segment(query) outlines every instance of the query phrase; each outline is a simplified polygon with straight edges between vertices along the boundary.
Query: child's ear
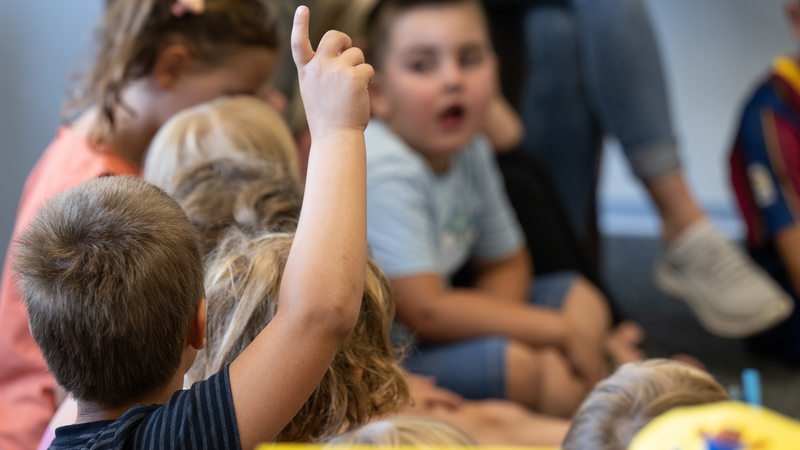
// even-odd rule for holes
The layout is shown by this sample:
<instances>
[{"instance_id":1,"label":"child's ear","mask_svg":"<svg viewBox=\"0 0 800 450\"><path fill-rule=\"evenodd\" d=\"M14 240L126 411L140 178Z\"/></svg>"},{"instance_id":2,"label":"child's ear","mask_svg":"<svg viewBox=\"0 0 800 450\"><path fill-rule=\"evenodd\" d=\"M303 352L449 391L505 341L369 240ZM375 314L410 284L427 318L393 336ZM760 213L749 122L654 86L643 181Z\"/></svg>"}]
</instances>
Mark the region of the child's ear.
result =
<instances>
[{"instance_id":1,"label":"child's ear","mask_svg":"<svg viewBox=\"0 0 800 450\"><path fill-rule=\"evenodd\" d=\"M185 45L181 44L171 44L160 51L156 58L152 71L152 75L158 87L165 90L172 88L180 77L188 70L192 59L191 53Z\"/></svg>"},{"instance_id":2,"label":"child's ear","mask_svg":"<svg viewBox=\"0 0 800 450\"><path fill-rule=\"evenodd\" d=\"M386 118L389 112L389 106L387 98L384 94L383 81L381 76L377 73L373 77L368 87L371 116L381 119Z\"/></svg>"},{"instance_id":3,"label":"child's ear","mask_svg":"<svg viewBox=\"0 0 800 450\"><path fill-rule=\"evenodd\" d=\"M207 321L206 310L206 301L204 297L199 303L198 308L189 325L188 336L188 344L194 349L199 350L205 347L206 343L206 325Z\"/></svg>"}]
</instances>

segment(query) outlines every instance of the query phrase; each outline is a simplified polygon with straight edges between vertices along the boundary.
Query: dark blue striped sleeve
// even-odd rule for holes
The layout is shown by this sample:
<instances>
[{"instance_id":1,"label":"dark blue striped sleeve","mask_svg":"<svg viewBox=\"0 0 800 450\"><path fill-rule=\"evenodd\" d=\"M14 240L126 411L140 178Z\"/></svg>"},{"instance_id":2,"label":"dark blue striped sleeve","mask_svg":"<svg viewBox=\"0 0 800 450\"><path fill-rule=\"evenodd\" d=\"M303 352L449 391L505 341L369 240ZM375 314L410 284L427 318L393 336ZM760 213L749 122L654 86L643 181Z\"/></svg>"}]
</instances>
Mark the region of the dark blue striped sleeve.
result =
<instances>
[{"instance_id":1,"label":"dark blue striped sleeve","mask_svg":"<svg viewBox=\"0 0 800 450\"><path fill-rule=\"evenodd\" d=\"M134 443L134 448L148 448L215 449L241 449L231 392L228 367L206 380L194 384L190 389L181 391L173 395L167 403L153 413L140 428Z\"/></svg>"}]
</instances>

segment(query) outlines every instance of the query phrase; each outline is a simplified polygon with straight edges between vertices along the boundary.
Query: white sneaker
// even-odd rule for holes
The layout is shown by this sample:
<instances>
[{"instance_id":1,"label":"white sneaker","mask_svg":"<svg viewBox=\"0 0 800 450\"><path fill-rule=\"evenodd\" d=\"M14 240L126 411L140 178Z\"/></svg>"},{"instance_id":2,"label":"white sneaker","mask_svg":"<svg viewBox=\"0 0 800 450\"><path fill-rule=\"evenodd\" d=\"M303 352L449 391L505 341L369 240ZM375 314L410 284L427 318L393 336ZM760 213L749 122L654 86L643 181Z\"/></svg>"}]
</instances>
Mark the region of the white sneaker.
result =
<instances>
[{"instance_id":1,"label":"white sneaker","mask_svg":"<svg viewBox=\"0 0 800 450\"><path fill-rule=\"evenodd\" d=\"M683 300L690 306L705 329L718 336L735 338L748 336L766 330L788 317L793 309L793 302L787 293L766 273L759 267L741 250L716 230L710 221L703 220L681 233L665 251L655 268L654 279L656 286L666 293Z\"/></svg>"}]
</instances>

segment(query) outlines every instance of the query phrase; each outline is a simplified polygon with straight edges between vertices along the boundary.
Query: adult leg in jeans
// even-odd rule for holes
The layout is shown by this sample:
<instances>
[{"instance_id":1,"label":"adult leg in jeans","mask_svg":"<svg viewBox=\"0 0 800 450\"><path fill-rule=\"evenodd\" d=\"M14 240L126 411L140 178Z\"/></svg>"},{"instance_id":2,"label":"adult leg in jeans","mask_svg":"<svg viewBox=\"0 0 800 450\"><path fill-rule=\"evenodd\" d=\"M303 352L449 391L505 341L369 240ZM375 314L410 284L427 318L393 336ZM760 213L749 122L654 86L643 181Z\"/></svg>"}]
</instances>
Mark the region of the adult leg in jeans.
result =
<instances>
[{"instance_id":1,"label":"adult leg in jeans","mask_svg":"<svg viewBox=\"0 0 800 450\"><path fill-rule=\"evenodd\" d=\"M601 134L589 107L580 68L579 37L575 17L568 8L554 5L544 5L530 9L524 18L525 67L526 81L523 86L520 108L525 128L525 139L521 149L549 173L557 195L564 208L568 220L582 247L587 249L588 259L594 267L598 266L598 236L596 222L596 195L598 151L601 141Z\"/></svg>"},{"instance_id":2,"label":"adult leg in jeans","mask_svg":"<svg viewBox=\"0 0 800 450\"><path fill-rule=\"evenodd\" d=\"M578 58L588 101L570 105L576 109L587 108L603 129L619 139L633 172L643 183L660 213L666 250L656 269L656 283L664 290L687 301L705 327L716 334L733 337L749 335L774 325L791 313L791 302L770 279L712 226L689 190L682 171L672 128L659 50L645 6L641 0L569 0L578 39ZM525 40L533 57L540 51L535 47L555 46L551 39L556 35L551 28L548 34L531 30L528 35L538 38ZM567 166L544 165L557 171L552 176L561 183L578 182L586 173L567 172ZM552 148L547 157L565 152L576 158L585 158L581 141L576 140L573 147ZM535 18L549 15L550 8L532 8L527 26L547 26ZM538 110L540 114L570 106L542 103L525 107ZM531 67L527 84L538 83L535 73L544 69ZM584 201L584 197L564 197L566 204ZM596 164L597 159L586 158L582 165ZM530 128L527 132L535 134L537 128Z\"/></svg>"},{"instance_id":3,"label":"adult leg in jeans","mask_svg":"<svg viewBox=\"0 0 800 450\"><path fill-rule=\"evenodd\" d=\"M682 171L672 124L659 49L645 5L639 0L570 0L580 37L581 52L589 102L604 130L618 139L635 176L642 181L659 211L664 239L668 243L691 225L703 219L704 214L687 187Z\"/></svg>"}]
</instances>

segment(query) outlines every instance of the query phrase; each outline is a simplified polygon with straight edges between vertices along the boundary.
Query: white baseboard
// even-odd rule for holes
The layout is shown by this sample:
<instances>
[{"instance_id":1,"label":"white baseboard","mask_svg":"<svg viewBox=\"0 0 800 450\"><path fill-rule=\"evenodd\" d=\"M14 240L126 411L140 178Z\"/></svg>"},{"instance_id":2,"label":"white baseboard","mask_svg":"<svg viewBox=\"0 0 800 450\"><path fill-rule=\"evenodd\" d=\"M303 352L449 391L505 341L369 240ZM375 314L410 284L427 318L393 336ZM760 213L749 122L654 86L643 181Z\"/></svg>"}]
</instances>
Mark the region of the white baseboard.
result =
<instances>
[{"instance_id":1,"label":"white baseboard","mask_svg":"<svg viewBox=\"0 0 800 450\"><path fill-rule=\"evenodd\" d=\"M660 233L660 224L658 216L651 207L637 203L607 202L601 205L599 228L604 235L627 236L657 237ZM706 206L705 211L717 227L727 236L732 239L742 239L744 232L744 228L738 213L725 206Z\"/></svg>"}]
</instances>

